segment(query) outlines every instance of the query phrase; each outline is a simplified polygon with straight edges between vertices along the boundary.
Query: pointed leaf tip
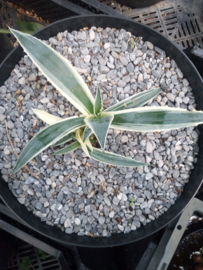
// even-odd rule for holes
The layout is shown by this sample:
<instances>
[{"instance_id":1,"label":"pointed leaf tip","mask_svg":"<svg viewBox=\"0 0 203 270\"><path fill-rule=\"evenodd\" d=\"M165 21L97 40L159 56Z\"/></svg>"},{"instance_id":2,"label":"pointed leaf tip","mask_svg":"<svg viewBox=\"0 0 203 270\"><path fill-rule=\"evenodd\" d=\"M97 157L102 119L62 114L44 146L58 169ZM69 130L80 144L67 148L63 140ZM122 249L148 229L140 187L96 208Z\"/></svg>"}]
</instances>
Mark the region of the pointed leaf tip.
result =
<instances>
[{"instance_id":1,"label":"pointed leaf tip","mask_svg":"<svg viewBox=\"0 0 203 270\"><path fill-rule=\"evenodd\" d=\"M93 116L89 116L85 118L85 122L95 135L97 137L98 141L99 142L102 149L104 149L106 141L106 137L110 126L113 120L114 116L110 113L102 113L99 117Z\"/></svg>"},{"instance_id":2,"label":"pointed leaf tip","mask_svg":"<svg viewBox=\"0 0 203 270\"><path fill-rule=\"evenodd\" d=\"M97 85L97 91L94 107L94 114L97 115L102 112L103 106L101 93L99 85Z\"/></svg>"}]
</instances>

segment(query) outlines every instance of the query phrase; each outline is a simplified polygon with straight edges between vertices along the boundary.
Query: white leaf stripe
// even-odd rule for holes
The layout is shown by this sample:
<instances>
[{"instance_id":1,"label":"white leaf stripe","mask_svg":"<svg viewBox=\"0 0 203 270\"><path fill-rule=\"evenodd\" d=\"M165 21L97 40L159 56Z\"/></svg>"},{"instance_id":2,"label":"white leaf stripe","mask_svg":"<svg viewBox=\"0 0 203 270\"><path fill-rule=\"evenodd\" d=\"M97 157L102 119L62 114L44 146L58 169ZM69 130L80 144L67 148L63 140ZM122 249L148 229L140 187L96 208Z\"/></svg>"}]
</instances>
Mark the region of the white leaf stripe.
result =
<instances>
[{"instance_id":1,"label":"white leaf stripe","mask_svg":"<svg viewBox=\"0 0 203 270\"><path fill-rule=\"evenodd\" d=\"M58 91L65 97L79 110L85 115L93 113L94 100L91 93L89 89L85 83L82 78L72 66L67 59L63 57L49 46L32 36L23 33L13 29L10 29L17 39L25 51L35 64L47 78ZM71 89L67 88L70 87Z\"/></svg>"}]
</instances>

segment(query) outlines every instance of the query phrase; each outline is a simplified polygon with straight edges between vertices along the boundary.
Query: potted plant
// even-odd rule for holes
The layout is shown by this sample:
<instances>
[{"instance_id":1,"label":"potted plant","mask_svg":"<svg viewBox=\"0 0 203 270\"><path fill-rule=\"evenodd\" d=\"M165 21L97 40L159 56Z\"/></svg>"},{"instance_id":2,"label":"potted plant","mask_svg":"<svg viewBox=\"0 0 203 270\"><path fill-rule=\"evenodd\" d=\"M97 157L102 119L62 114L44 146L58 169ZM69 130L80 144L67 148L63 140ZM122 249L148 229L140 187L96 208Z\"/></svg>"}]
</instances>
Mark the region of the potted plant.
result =
<instances>
[{"instance_id":1,"label":"potted plant","mask_svg":"<svg viewBox=\"0 0 203 270\"><path fill-rule=\"evenodd\" d=\"M61 154L81 146L86 155L82 157L90 156L100 161L104 161L110 165L121 165L132 166L143 166L147 164L139 160L137 164L133 159L125 158L115 154L110 154L104 151L106 135L110 126L126 130L148 131L161 130L189 126L202 122L202 113L196 111L190 112L174 108L150 108L134 109L134 105L146 103L159 93L161 89L153 89L130 97L108 108L102 114L102 100L100 88L98 86L95 101L92 97L87 87L68 62L43 43L31 37L15 31L13 31L19 40L26 52L45 75L49 72L48 80L70 100L81 112L85 116L80 116L80 112L76 114L80 117L69 118L62 120L45 112L35 110L36 114L44 121L51 125L36 135L26 147L17 162L14 172L22 167L40 151L49 145L61 143L61 139L69 140L77 140L62 150L57 151L56 154ZM139 209L136 206L135 198L128 195L122 190L115 191L113 200L114 208L108 212L108 216L113 219L116 211L117 200L128 201L129 206L135 211ZM89 138L93 132L99 144L92 148ZM103 193L107 192L102 187L102 174L100 173L98 184L98 192L103 189ZM75 225L80 226L82 220L77 217L77 210L75 207L76 215L71 222L75 222ZM78 184L76 179L76 188L74 188L70 182L71 192L80 193L81 189L77 187ZM70 217L65 217L67 233L71 233L67 228L71 227ZM146 182L152 178L149 170L143 173ZM125 230L119 223L119 217L115 216L117 221L117 225L120 231ZM164 53L163 50L156 48L160 60ZM32 50L33 43L38 44L41 50ZM63 71L68 70L66 76L62 76L57 70ZM104 219L101 214L98 218L101 227ZM91 199L93 189L84 196ZM96 217L96 211L103 213L102 209L92 209ZM108 196L101 195L109 205ZM61 207L52 204L53 211ZM67 89L68 81L72 83L71 89ZM157 33L152 31L152 42ZM115 17L112 26L119 21ZM154 48L152 44L148 42L149 49ZM60 191L56 197L60 202ZM128 22L125 20L125 26L129 29ZM63 86L57 84L63 79ZM118 109L121 111L113 112L112 109ZM102 150L97 150L100 143ZM41 54L47 55L44 60ZM77 26L80 20L76 18ZM106 41L103 46L107 49ZM154 122L154 115L158 121ZM125 207L125 202L120 205ZM83 35L83 31L77 35ZM119 59L124 63L125 59ZM141 126L143 119L145 124ZM34 206L40 208L40 204ZM45 216L41 215L42 221ZM53 62L56 68L53 69ZM125 109L129 106L132 109ZM72 125L65 124L72 122ZM69 133L73 133L70 138ZM123 142L127 142L125 137ZM180 52L180 58L183 57ZM51 74L49 68L52 68ZM155 77L157 73L153 72ZM167 125L165 128L163 122ZM82 161L77 163L81 165ZM101 173L103 168L101 164ZM90 24L92 23L90 16ZM101 200L101 196L97 199ZM174 51L179 49L174 48ZM89 164L90 168L93 165Z\"/></svg>"}]
</instances>

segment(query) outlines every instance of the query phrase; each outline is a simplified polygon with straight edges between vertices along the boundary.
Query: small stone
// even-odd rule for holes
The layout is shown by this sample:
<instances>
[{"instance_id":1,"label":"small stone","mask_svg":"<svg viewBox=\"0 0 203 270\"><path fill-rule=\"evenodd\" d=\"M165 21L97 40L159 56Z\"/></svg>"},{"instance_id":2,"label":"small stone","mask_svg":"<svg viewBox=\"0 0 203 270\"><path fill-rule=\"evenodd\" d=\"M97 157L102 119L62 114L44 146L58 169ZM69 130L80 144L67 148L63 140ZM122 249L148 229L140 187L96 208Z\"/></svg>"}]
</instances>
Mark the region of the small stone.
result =
<instances>
[{"instance_id":1,"label":"small stone","mask_svg":"<svg viewBox=\"0 0 203 270\"><path fill-rule=\"evenodd\" d=\"M146 174L145 179L148 180L153 178L155 176L153 174L149 172L149 173Z\"/></svg>"},{"instance_id":2,"label":"small stone","mask_svg":"<svg viewBox=\"0 0 203 270\"><path fill-rule=\"evenodd\" d=\"M153 147L151 143L149 142L147 142L146 147L147 154L148 153L152 153L153 149Z\"/></svg>"},{"instance_id":3,"label":"small stone","mask_svg":"<svg viewBox=\"0 0 203 270\"><path fill-rule=\"evenodd\" d=\"M109 213L109 217L112 218L114 217L114 211L112 211Z\"/></svg>"},{"instance_id":4,"label":"small stone","mask_svg":"<svg viewBox=\"0 0 203 270\"><path fill-rule=\"evenodd\" d=\"M122 52L125 52L127 50L128 46L126 42L124 41L122 41L121 44L121 48Z\"/></svg>"},{"instance_id":5,"label":"small stone","mask_svg":"<svg viewBox=\"0 0 203 270\"><path fill-rule=\"evenodd\" d=\"M10 153L10 151L6 145L4 149L4 154L7 155L11 154Z\"/></svg>"},{"instance_id":6,"label":"small stone","mask_svg":"<svg viewBox=\"0 0 203 270\"><path fill-rule=\"evenodd\" d=\"M109 206L111 206L111 202L110 202L109 198L105 197L104 198L104 202Z\"/></svg>"},{"instance_id":7,"label":"small stone","mask_svg":"<svg viewBox=\"0 0 203 270\"><path fill-rule=\"evenodd\" d=\"M58 45L58 43L56 39L54 38L49 38L49 42L53 45L56 45L54 46Z\"/></svg>"},{"instance_id":8,"label":"small stone","mask_svg":"<svg viewBox=\"0 0 203 270\"><path fill-rule=\"evenodd\" d=\"M105 221L105 217L101 216L100 216L98 220L100 225L104 225Z\"/></svg>"},{"instance_id":9,"label":"small stone","mask_svg":"<svg viewBox=\"0 0 203 270\"><path fill-rule=\"evenodd\" d=\"M30 81L35 81L36 79L36 75L37 74L34 73L30 74L30 75L28 79Z\"/></svg>"},{"instance_id":10,"label":"small stone","mask_svg":"<svg viewBox=\"0 0 203 270\"><path fill-rule=\"evenodd\" d=\"M172 93L168 93L167 96L167 97L170 101L174 102L175 98L173 94Z\"/></svg>"},{"instance_id":11,"label":"small stone","mask_svg":"<svg viewBox=\"0 0 203 270\"><path fill-rule=\"evenodd\" d=\"M28 185L35 182L35 178L34 178L30 176L26 178L25 183L27 185Z\"/></svg>"},{"instance_id":12,"label":"small stone","mask_svg":"<svg viewBox=\"0 0 203 270\"><path fill-rule=\"evenodd\" d=\"M6 117L6 116L0 113L0 122L4 121Z\"/></svg>"},{"instance_id":13,"label":"small stone","mask_svg":"<svg viewBox=\"0 0 203 270\"><path fill-rule=\"evenodd\" d=\"M113 204L118 205L119 203L119 199L116 197L114 197L113 200Z\"/></svg>"},{"instance_id":14,"label":"small stone","mask_svg":"<svg viewBox=\"0 0 203 270\"><path fill-rule=\"evenodd\" d=\"M174 178L178 178L180 174L181 173L177 170L174 170L173 172L173 176Z\"/></svg>"},{"instance_id":15,"label":"small stone","mask_svg":"<svg viewBox=\"0 0 203 270\"><path fill-rule=\"evenodd\" d=\"M86 34L83 30L82 32L78 32L77 39L84 40L86 40L87 36L86 38Z\"/></svg>"},{"instance_id":16,"label":"small stone","mask_svg":"<svg viewBox=\"0 0 203 270\"><path fill-rule=\"evenodd\" d=\"M126 195L126 194L123 193L122 196L122 201L127 201L128 199Z\"/></svg>"},{"instance_id":17,"label":"small stone","mask_svg":"<svg viewBox=\"0 0 203 270\"><path fill-rule=\"evenodd\" d=\"M122 199L122 195L124 194L120 193L117 195L117 197L120 201Z\"/></svg>"},{"instance_id":18,"label":"small stone","mask_svg":"<svg viewBox=\"0 0 203 270\"><path fill-rule=\"evenodd\" d=\"M128 137L124 135L124 136L121 137L121 142L124 143L128 142Z\"/></svg>"},{"instance_id":19,"label":"small stone","mask_svg":"<svg viewBox=\"0 0 203 270\"><path fill-rule=\"evenodd\" d=\"M77 159L75 159L75 163L78 168L81 164L81 161Z\"/></svg>"},{"instance_id":20,"label":"small stone","mask_svg":"<svg viewBox=\"0 0 203 270\"><path fill-rule=\"evenodd\" d=\"M183 74L181 70L178 68L176 68L176 72L179 79L180 77L182 79L183 78Z\"/></svg>"},{"instance_id":21,"label":"small stone","mask_svg":"<svg viewBox=\"0 0 203 270\"><path fill-rule=\"evenodd\" d=\"M121 225L119 224L117 225L119 230L122 231L124 231L124 227Z\"/></svg>"},{"instance_id":22,"label":"small stone","mask_svg":"<svg viewBox=\"0 0 203 270\"><path fill-rule=\"evenodd\" d=\"M134 71L134 65L131 63L129 63L126 68L127 68L128 72L131 73Z\"/></svg>"},{"instance_id":23,"label":"small stone","mask_svg":"<svg viewBox=\"0 0 203 270\"><path fill-rule=\"evenodd\" d=\"M20 85L25 85L26 81L24 77L23 77L19 79L18 82Z\"/></svg>"},{"instance_id":24,"label":"small stone","mask_svg":"<svg viewBox=\"0 0 203 270\"><path fill-rule=\"evenodd\" d=\"M49 102L49 99L47 98L43 98L39 101L44 104L45 104Z\"/></svg>"},{"instance_id":25,"label":"small stone","mask_svg":"<svg viewBox=\"0 0 203 270\"><path fill-rule=\"evenodd\" d=\"M62 37L61 33L58 33L57 36L58 41L62 41Z\"/></svg>"},{"instance_id":26,"label":"small stone","mask_svg":"<svg viewBox=\"0 0 203 270\"><path fill-rule=\"evenodd\" d=\"M124 66L127 66L128 65L128 61L126 57L122 57L121 56L120 61Z\"/></svg>"},{"instance_id":27,"label":"small stone","mask_svg":"<svg viewBox=\"0 0 203 270\"><path fill-rule=\"evenodd\" d=\"M109 68L103 65L100 65L99 69L100 73L105 74L109 72Z\"/></svg>"},{"instance_id":28,"label":"small stone","mask_svg":"<svg viewBox=\"0 0 203 270\"><path fill-rule=\"evenodd\" d=\"M145 43L150 50L153 50L154 48L154 46L151 42L147 41Z\"/></svg>"},{"instance_id":29,"label":"small stone","mask_svg":"<svg viewBox=\"0 0 203 270\"><path fill-rule=\"evenodd\" d=\"M42 206L41 202L37 202L36 206L35 207L36 209L41 210Z\"/></svg>"},{"instance_id":30,"label":"small stone","mask_svg":"<svg viewBox=\"0 0 203 270\"><path fill-rule=\"evenodd\" d=\"M94 54L97 54L99 52L100 48L100 46L95 46L92 50L93 55Z\"/></svg>"},{"instance_id":31,"label":"small stone","mask_svg":"<svg viewBox=\"0 0 203 270\"><path fill-rule=\"evenodd\" d=\"M89 30L90 40L94 40L95 36L95 32L91 29Z\"/></svg>"},{"instance_id":32,"label":"small stone","mask_svg":"<svg viewBox=\"0 0 203 270\"><path fill-rule=\"evenodd\" d=\"M104 46L105 49L107 49L111 47L111 44L109 43L105 43Z\"/></svg>"},{"instance_id":33,"label":"small stone","mask_svg":"<svg viewBox=\"0 0 203 270\"><path fill-rule=\"evenodd\" d=\"M81 224L81 220L79 218L75 218L75 223L76 225L80 225Z\"/></svg>"},{"instance_id":34,"label":"small stone","mask_svg":"<svg viewBox=\"0 0 203 270\"><path fill-rule=\"evenodd\" d=\"M188 98L187 96L183 98L183 102L186 104L188 104L190 99L189 100L189 96Z\"/></svg>"},{"instance_id":35,"label":"small stone","mask_svg":"<svg viewBox=\"0 0 203 270\"><path fill-rule=\"evenodd\" d=\"M23 197L19 198L17 198L20 204L24 204L25 202L25 198Z\"/></svg>"},{"instance_id":36,"label":"small stone","mask_svg":"<svg viewBox=\"0 0 203 270\"><path fill-rule=\"evenodd\" d=\"M7 122L7 126L9 129L13 129L14 127L14 126L13 122L9 121Z\"/></svg>"},{"instance_id":37,"label":"small stone","mask_svg":"<svg viewBox=\"0 0 203 270\"><path fill-rule=\"evenodd\" d=\"M139 64L142 59L142 57L137 57L134 62L133 62L135 66Z\"/></svg>"},{"instance_id":38,"label":"small stone","mask_svg":"<svg viewBox=\"0 0 203 270\"><path fill-rule=\"evenodd\" d=\"M71 220L68 218L67 218L64 223L64 227L67 228L67 227L71 227Z\"/></svg>"},{"instance_id":39,"label":"small stone","mask_svg":"<svg viewBox=\"0 0 203 270\"><path fill-rule=\"evenodd\" d=\"M84 48L81 48L80 52L81 50L81 54L86 55L90 54L89 53L89 51L87 47L82 47Z\"/></svg>"},{"instance_id":40,"label":"small stone","mask_svg":"<svg viewBox=\"0 0 203 270\"><path fill-rule=\"evenodd\" d=\"M153 77L158 78L156 79L160 79L161 75L159 71L157 70L152 70L152 73Z\"/></svg>"}]
</instances>

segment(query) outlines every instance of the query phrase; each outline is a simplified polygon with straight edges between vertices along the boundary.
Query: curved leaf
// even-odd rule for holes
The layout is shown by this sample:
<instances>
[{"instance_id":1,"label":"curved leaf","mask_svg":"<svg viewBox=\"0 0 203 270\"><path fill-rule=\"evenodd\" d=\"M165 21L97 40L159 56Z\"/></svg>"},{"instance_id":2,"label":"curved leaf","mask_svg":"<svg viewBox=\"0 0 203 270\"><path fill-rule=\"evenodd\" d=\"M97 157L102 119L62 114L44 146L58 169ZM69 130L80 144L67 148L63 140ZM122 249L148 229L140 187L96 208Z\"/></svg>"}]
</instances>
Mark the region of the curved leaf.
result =
<instances>
[{"instance_id":1,"label":"curved leaf","mask_svg":"<svg viewBox=\"0 0 203 270\"><path fill-rule=\"evenodd\" d=\"M89 155L94 159L104 163L113 165L114 166L131 167L136 167L150 165L128 158L127 158L123 156L117 155L113 153L108 152L99 150L99 149L93 147L93 148L92 152L88 147Z\"/></svg>"},{"instance_id":2,"label":"curved leaf","mask_svg":"<svg viewBox=\"0 0 203 270\"><path fill-rule=\"evenodd\" d=\"M65 97L79 110L85 115L92 114L94 113L94 100L92 95L89 89L81 77L67 59L63 57L49 46L44 43L36 38L30 35L25 34L19 31L9 28L25 51L35 64L40 70L47 78L58 91Z\"/></svg>"},{"instance_id":3,"label":"curved leaf","mask_svg":"<svg viewBox=\"0 0 203 270\"><path fill-rule=\"evenodd\" d=\"M80 143L77 141L73 143L60 150L53 153L52 155L59 155L66 154L75 150L79 148L80 147Z\"/></svg>"},{"instance_id":4,"label":"curved leaf","mask_svg":"<svg viewBox=\"0 0 203 270\"><path fill-rule=\"evenodd\" d=\"M88 137L92 134L92 130L87 126L86 126L83 133L83 141L85 142L87 138L90 138Z\"/></svg>"},{"instance_id":5,"label":"curved leaf","mask_svg":"<svg viewBox=\"0 0 203 270\"><path fill-rule=\"evenodd\" d=\"M54 115L50 114L45 111L36 109L32 109L33 111L38 117L39 118L46 123L50 125L57 123L62 120L63 120L63 119Z\"/></svg>"},{"instance_id":6,"label":"curved leaf","mask_svg":"<svg viewBox=\"0 0 203 270\"><path fill-rule=\"evenodd\" d=\"M73 133L68 133L70 134L66 135L59 140L54 144L54 146L58 146L59 145L64 144L69 141L73 139Z\"/></svg>"},{"instance_id":7,"label":"curved leaf","mask_svg":"<svg viewBox=\"0 0 203 270\"><path fill-rule=\"evenodd\" d=\"M104 149L107 135L109 127L110 126L113 119L113 115L110 113L102 113L101 115L97 117L95 116L89 116L85 118L85 122L95 135L97 137L98 141L100 144L102 149Z\"/></svg>"},{"instance_id":8,"label":"curved leaf","mask_svg":"<svg viewBox=\"0 0 203 270\"><path fill-rule=\"evenodd\" d=\"M82 149L87 155L88 157L89 155L89 154L86 143L83 142L83 137L82 139L81 135L83 131L80 129L79 128L76 132L75 137L80 144L80 145Z\"/></svg>"},{"instance_id":9,"label":"curved leaf","mask_svg":"<svg viewBox=\"0 0 203 270\"><path fill-rule=\"evenodd\" d=\"M165 107L145 107L141 108L131 109L123 111L111 112L114 116L111 126L113 128L124 130L144 132L163 131L171 130L181 128L193 126L203 123L203 111L194 111L190 112L186 110L182 109L173 108Z\"/></svg>"},{"instance_id":10,"label":"curved leaf","mask_svg":"<svg viewBox=\"0 0 203 270\"><path fill-rule=\"evenodd\" d=\"M98 84L97 87L97 91L95 100L94 109L94 114L97 115L101 113L103 108L102 98L100 88Z\"/></svg>"},{"instance_id":11,"label":"curved leaf","mask_svg":"<svg viewBox=\"0 0 203 270\"><path fill-rule=\"evenodd\" d=\"M117 111L121 110L125 110L127 109L140 107L147 103L148 102L160 93L161 89L162 88L158 88L149 90L139 93L135 94L132 96L121 101L106 109L105 112Z\"/></svg>"},{"instance_id":12,"label":"curved leaf","mask_svg":"<svg viewBox=\"0 0 203 270\"><path fill-rule=\"evenodd\" d=\"M84 119L84 117L72 117L61 121L60 122L47 127L38 133L26 146L21 153L14 168L13 173L15 173L33 158L48 147L53 144L60 138L64 135L65 135L69 132L71 132L76 129L85 126Z\"/></svg>"}]
</instances>

